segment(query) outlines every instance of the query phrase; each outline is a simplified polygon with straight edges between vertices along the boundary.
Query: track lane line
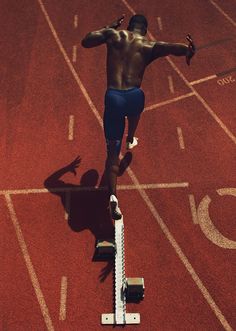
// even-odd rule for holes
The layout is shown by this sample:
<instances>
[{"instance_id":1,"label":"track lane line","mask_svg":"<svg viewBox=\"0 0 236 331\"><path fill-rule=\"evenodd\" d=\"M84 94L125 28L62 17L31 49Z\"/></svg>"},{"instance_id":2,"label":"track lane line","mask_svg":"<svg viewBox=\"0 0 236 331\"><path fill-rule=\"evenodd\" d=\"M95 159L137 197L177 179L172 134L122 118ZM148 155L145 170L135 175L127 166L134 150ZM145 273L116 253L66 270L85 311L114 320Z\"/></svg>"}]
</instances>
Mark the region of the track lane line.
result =
<instances>
[{"instance_id":1,"label":"track lane line","mask_svg":"<svg viewBox=\"0 0 236 331\"><path fill-rule=\"evenodd\" d=\"M82 191L90 191L103 190L107 190L107 186L79 186L75 187L64 187L52 188L28 189L6 190L0 190L0 195L11 194L9 195L26 194L35 194L40 193L59 192L66 193ZM157 189L180 188L185 188L189 187L189 183L187 182L177 182L173 183L152 183L148 184L130 185L131 184L125 185L126 184L121 185L117 185L117 190L126 190L149 189ZM66 198L68 202L68 207L69 205L70 198L69 194Z\"/></svg>"},{"instance_id":2,"label":"track lane line","mask_svg":"<svg viewBox=\"0 0 236 331\"><path fill-rule=\"evenodd\" d=\"M212 76L207 76L207 77L196 80L189 83L191 86L194 85L204 82L210 80L217 78L217 75L210 75Z\"/></svg>"},{"instance_id":3,"label":"track lane line","mask_svg":"<svg viewBox=\"0 0 236 331\"><path fill-rule=\"evenodd\" d=\"M209 292L204 285L190 263L164 222L161 218L156 209L152 203L144 189L139 188L138 191L156 220L160 227L163 232L176 252L182 262L191 276L197 286L208 303L212 310L223 326L227 331L232 331L231 327L217 305L213 299ZM103 127L102 120L87 91L81 81L79 77L69 59L64 48L61 43L44 6L41 0L37 0L40 6L52 33L62 53L80 88L91 108L101 127ZM138 180L133 171L128 166L127 171L135 186L140 185ZM135 13L133 9L127 4L126 0L120 0L124 3L130 8L131 12ZM190 87L188 82L185 77L185 79ZM194 93L194 90L191 86L191 88Z\"/></svg>"},{"instance_id":4,"label":"track lane line","mask_svg":"<svg viewBox=\"0 0 236 331\"><path fill-rule=\"evenodd\" d=\"M207 103L204 98L200 95L190 83L183 74L178 68L175 64L170 58L169 56L165 57L165 58L174 70L182 79L185 83L190 89L194 94L196 97L208 112L211 116L223 130L226 134L233 142L236 146L236 137L227 127L223 122L212 109ZM149 31L148 33L149 35L152 40L156 40L155 39L151 33ZM120 0L124 2L126 0Z\"/></svg>"},{"instance_id":5,"label":"track lane line","mask_svg":"<svg viewBox=\"0 0 236 331\"><path fill-rule=\"evenodd\" d=\"M236 22L221 8L215 1L211 0L209 0L212 5L228 20L235 28L236 26Z\"/></svg>"},{"instance_id":6,"label":"track lane line","mask_svg":"<svg viewBox=\"0 0 236 331\"><path fill-rule=\"evenodd\" d=\"M48 331L54 331L54 329L53 325L47 305L42 291L40 286L39 281L32 262L30 256L20 225L17 218L16 214L10 194L5 194L6 203L9 211L10 217L11 220L14 227L17 238L23 258L25 262L31 282L35 292L41 311L44 320Z\"/></svg>"},{"instance_id":7,"label":"track lane line","mask_svg":"<svg viewBox=\"0 0 236 331\"><path fill-rule=\"evenodd\" d=\"M148 111L154 109L162 107L162 106L170 104L184 99L192 96L196 96L195 95L192 91L191 93L188 93L184 95L178 96L180 97L176 97L172 99L171 99L155 104L152 105L144 108L144 111Z\"/></svg>"}]
</instances>

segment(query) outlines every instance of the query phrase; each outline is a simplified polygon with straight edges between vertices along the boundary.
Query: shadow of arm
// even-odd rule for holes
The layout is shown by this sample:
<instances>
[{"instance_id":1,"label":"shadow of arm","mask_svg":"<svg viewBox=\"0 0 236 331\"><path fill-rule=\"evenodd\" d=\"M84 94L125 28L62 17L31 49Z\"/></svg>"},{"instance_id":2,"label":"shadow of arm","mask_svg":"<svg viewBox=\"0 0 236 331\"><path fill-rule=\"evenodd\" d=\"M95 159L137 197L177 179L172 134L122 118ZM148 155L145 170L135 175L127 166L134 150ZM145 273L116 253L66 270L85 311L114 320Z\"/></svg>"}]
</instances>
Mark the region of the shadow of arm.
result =
<instances>
[{"instance_id":1,"label":"shadow of arm","mask_svg":"<svg viewBox=\"0 0 236 331\"><path fill-rule=\"evenodd\" d=\"M81 161L81 158L78 156L73 162L66 166L58 170L45 179L44 183L44 187L48 189L51 193L55 193L55 194L59 193L54 190L56 189L66 187L69 185L65 184L63 180L61 180L61 177L68 172L72 172L75 176L76 174L76 169L79 165Z\"/></svg>"}]
</instances>

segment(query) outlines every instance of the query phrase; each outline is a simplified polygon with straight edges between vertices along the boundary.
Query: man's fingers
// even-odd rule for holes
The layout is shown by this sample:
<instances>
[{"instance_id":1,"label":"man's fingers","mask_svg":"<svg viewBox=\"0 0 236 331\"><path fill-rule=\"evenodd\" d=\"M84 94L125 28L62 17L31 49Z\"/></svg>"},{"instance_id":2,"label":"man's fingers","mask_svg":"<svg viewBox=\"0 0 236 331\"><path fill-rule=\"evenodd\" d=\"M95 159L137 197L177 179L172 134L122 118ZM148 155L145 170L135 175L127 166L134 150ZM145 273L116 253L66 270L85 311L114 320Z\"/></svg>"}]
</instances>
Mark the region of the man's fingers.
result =
<instances>
[{"instance_id":1,"label":"man's fingers","mask_svg":"<svg viewBox=\"0 0 236 331\"><path fill-rule=\"evenodd\" d=\"M79 161L80 162L81 161L81 157L80 156L76 156L78 157L73 161Z\"/></svg>"},{"instance_id":2,"label":"man's fingers","mask_svg":"<svg viewBox=\"0 0 236 331\"><path fill-rule=\"evenodd\" d=\"M118 20L118 21L120 25L123 21L125 17L125 14L123 14Z\"/></svg>"},{"instance_id":3,"label":"man's fingers","mask_svg":"<svg viewBox=\"0 0 236 331\"><path fill-rule=\"evenodd\" d=\"M188 41L192 41L192 38L190 34L187 34L186 38Z\"/></svg>"},{"instance_id":4,"label":"man's fingers","mask_svg":"<svg viewBox=\"0 0 236 331\"><path fill-rule=\"evenodd\" d=\"M186 38L189 43L189 45L192 49L194 52L195 50L196 49L192 38L190 34L187 34Z\"/></svg>"}]
</instances>

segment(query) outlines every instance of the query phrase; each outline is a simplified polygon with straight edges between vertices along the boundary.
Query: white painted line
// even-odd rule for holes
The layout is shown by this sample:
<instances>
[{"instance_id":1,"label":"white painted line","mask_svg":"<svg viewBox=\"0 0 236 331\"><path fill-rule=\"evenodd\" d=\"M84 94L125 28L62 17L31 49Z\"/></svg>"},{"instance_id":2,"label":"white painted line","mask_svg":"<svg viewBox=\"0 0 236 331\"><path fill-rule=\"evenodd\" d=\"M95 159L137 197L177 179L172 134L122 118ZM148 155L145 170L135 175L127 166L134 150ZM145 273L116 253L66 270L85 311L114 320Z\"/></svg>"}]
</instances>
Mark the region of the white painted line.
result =
<instances>
[{"instance_id":1,"label":"white painted line","mask_svg":"<svg viewBox=\"0 0 236 331\"><path fill-rule=\"evenodd\" d=\"M74 115L70 115L69 118L69 127L68 138L71 142L73 140L74 124Z\"/></svg>"},{"instance_id":2,"label":"white painted line","mask_svg":"<svg viewBox=\"0 0 236 331\"><path fill-rule=\"evenodd\" d=\"M167 183L151 184L147 184L129 185L117 185L118 190L130 190L151 189L155 189L172 188L184 188L189 186L189 183L185 182L181 182L183 183Z\"/></svg>"},{"instance_id":3,"label":"white painted line","mask_svg":"<svg viewBox=\"0 0 236 331\"><path fill-rule=\"evenodd\" d=\"M234 143L235 145L236 143L236 138L233 133L229 130L223 122L216 114L212 109L196 90L195 90L193 86L191 86L187 79L185 77L180 70L179 70L170 57L166 57L167 60L172 67L178 74L189 88L193 91L196 97L208 112L217 123Z\"/></svg>"},{"instance_id":4,"label":"white painted line","mask_svg":"<svg viewBox=\"0 0 236 331\"><path fill-rule=\"evenodd\" d=\"M103 186L99 187L95 186L79 186L77 187L65 187L37 189L30 189L8 190L2 190L0 191L0 195L4 195L8 194L12 195L29 194L50 193L48 192L57 193L66 193L84 191L93 191L102 190L106 191L108 189L107 186ZM173 188L182 188L189 187L189 183L185 182L180 182L176 183L162 183L150 184L128 185L117 185L117 189L120 190L130 190L151 189ZM70 200L69 195L66 199ZM68 210L70 210L69 207Z\"/></svg>"},{"instance_id":5,"label":"white painted line","mask_svg":"<svg viewBox=\"0 0 236 331\"><path fill-rule=\"evenodd\" d=\"M70 59L65 50L52 23L50 18L47 12L42 0L38 0L39 5L52 33L53 36L65 60L65 61L69 68L74 78L82 92L91 109L94 114L100 125L101 126L103 126L103 121L99 113L91 99L86 89L78 75L73 66Z\"/></svg>"},{"instance_id":6,"label":"white painted line","mask_svg":"<svg viewBox=\"0 0 236 331\"><path fill-rule=\"evenodd\" d=\"M190 82L189 84L192 86L206 81L217 78L217 75L212 75L201 79Z\"/></svg>"},{"instance_id":7,"label":"white painted line","mask_svg":"<svg viewBox=\"0 0 236 331\"><path fill-rule=\"evenodd\" d=\"M72 62L75 63L76 63L77 57L77 45L73 45L72 52Z\"/></svg>"},{"instance_id":8,"label":"white painted line","mask_svg":"<svg viewBox=\"0 0 236 331\"><path fill-rule=\"evenodd\" d=\"M227 19L235 28L236 26L236 22L226 13L225 12L217 3L216 5L216 2L212 0L210 0L211 4Z\"/></svg>"},{"instance_id":9,"label":"white painted line","mask_svg":"<svg viewBox=\"0 0 236 331\"><path fill-rule=\"evenodd\" d=\"M8 209L9 209L10 218L14 227L20 248L29 274L30 279L36 295L41 311L44 320L48 331L54 331L54 329L48 308L41 289L40 286L33 264L31 260L27 246L19 223L17 219L16 213L14 208L13 203L9 194L6 194L5 196Z\"/></svg>"},{"instance_id":10,"label":"white painted line","mask_svg":"<svg viewBox=\"0 0 236 331\"><path fill-rule=\"evenodd\" d=\"M189 97L195 96L196 95L192 92L187 94L186 94L175 98L164 101L150 106L144 108L144 111L147 111L162 107L163 106L179 101Z\"/></svg>"},{"instance_id":11,"label":"white painted line","mask_svg":"<svg viewBox=\"0 0 236 331\"><path fill-rule=\"evenodd\" d=\"M68 221L70 213L70 209L71 205L70 200L71 202L71 191L67 191L65 197L65 220L67 220Z\"/></svg>"},{"instance_id":12,"label":"white painted line","mask_svg":"<svg viewBox=\"0 0 236 331\"><path fill-rule=\"evenodd\" d=\"M212 310L223 326L227 331L232 331L232 329L224 316L215 302L207 289L204 285L179 245L169 230L165 223L161 218L159 214L146 193L144 189L139 189L139 192L144 201L156 220L159 226L172 246L178 256L195 283L208 303ZM61 51L66 62L83 94L102 129L103 127L103 123L102 118L99 113L97 109L93 103L87 91L78 75L70 61L62 44L58 37L54 27L42 2L42 0L37 0L45 17L48 23L50 29L60 50ZM135 185L140 185L137 178L129 166L128 166L127 171L131 179ZM126 0L121 0L133 14L135 12ZM180 73L188 84L190 86L188 82L181 72ZM178 72L178 70L174 63L172 62L175 67L175 71ZM194 92L193 87L192 90Z\"/></svg>"},{"instance_id":13,"label":"white painted line","mask_svg":"<svg viewBox=\"0 0 236 331\"><path fill-rule=\"evenodd\" d=\"M184 150L185 148L184 140L182 130L180 127L177 127L177 131L179 143L180 149Z\"/></svg>"},{"instance_id":14,"label":"white painted line","mask_svg":"<svg viewBox=\"0 0 236 331\"><path fill-rule=\"evenodd\" d=\"M174 89L173 80L171 75L168 76L169 89L172 94L175 92Z\"/></svg>"},{"instance_id":15,"label":"white painted line","mask_svg":"<svg viewBox=\"0 0 236 331\"><path fill-rule=\"evenodd\" d=\"M193 194L190 194L189 196L190 210L191 208L192 219L194 224L198 224L198 219L196 206L195 199Z\"/></svg>"},{"instance_id":16,"label":"white painted line","mask_svg":"<svg viewBox=\"0 0 236 331\"><path fill-rule=\"evenodd\" d=\"M63 276L61 280L60 300L60 305L59 320L64 321L66 318L66 309L67 291L67 277Z\"/></svg>"},{"instance_id":17,"label":"white painted line","mask_svg":"<svg viewBox=\"0 0 236 331\"><path fill-rule=\"evenodd\" d=\"M76 29L78 26L78 15L74 15L74 28Z\"/></svg>"},{"instance_id":18,"label":"white painted line","mask_svg":"<svg viewBox=\"0 0 236 331\"><path fill-rule=\"evenodd\" d=\"M157 17L158 27L159 25L159 30L162 31L163 29L163 27L161 17Z\"/></svg>"}]
</instances>

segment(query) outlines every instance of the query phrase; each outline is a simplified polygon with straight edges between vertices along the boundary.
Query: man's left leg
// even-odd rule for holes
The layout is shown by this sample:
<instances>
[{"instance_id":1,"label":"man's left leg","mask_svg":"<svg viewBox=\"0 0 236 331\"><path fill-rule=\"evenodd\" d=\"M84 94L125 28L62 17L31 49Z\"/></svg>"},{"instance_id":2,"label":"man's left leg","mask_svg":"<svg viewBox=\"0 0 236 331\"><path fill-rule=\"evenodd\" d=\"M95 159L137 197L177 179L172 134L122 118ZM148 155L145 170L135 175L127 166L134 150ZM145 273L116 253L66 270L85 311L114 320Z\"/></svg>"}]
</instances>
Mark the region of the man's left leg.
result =
<instances>
[{"instance_id":1,"label":"man's left leg","mask_svg":"<svg viewBox=\"0 0 236 331\"><path fill-rule=\"evenodd\" d=\"M138 116L129 116L127 117L128 121L128 133L126 141L126 145L127 149L131 149L137 145L138 143L138 138L134 137L135 132L137 128L140 118L141 115L136 115Z\"/></svg>"},{"instance_id":2,"label":"man's left leg","mask_svg":"<svg viewBox=\"0 0 236 331\"><path fill-rule=\"evenodd\" d=\"M107 150L106 169L106 173L108 181L108 191L110 198L109 202L110 206L111 215L114 220L120 219L122 216L121 212L119 208L118 203L116 188L117 182L117 177L119 173L119 156L121 141L117 140L107 140Z\"/></svg>"},{"instance_id":3,"label":"man's left leg","mask_svg":"<svg viewBox=\"0 0 236 331\"><path fill-rule=\"evenodd\" d=\"M134 136L139 123L140 117L144 109L145 97L143 90L139 88L135 88L137 89L132 89L130 93L127 98L127 108L126 115L128 119L128 135L126 141L126 145L127 149L131 149L137 145L138 143L138 139Z\"/></svg>"},{"instance_id":4,"label":"man's left leg","mask_svg":"<svg viewBox=\"0 0 236 331\"><path fill-rule=\"evenodd\" d=\"M112 194L116 195L116 190L117 178L119 170L119 157L116 150L116 141L113 141L111 140L107 142L107 151L106 168L108 183L108 191L109 195L113 195Z\"/></svg>"}]
</instances>

